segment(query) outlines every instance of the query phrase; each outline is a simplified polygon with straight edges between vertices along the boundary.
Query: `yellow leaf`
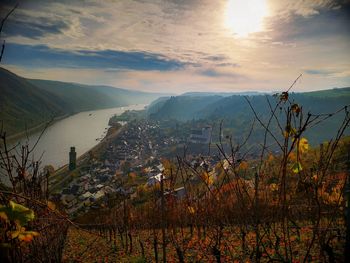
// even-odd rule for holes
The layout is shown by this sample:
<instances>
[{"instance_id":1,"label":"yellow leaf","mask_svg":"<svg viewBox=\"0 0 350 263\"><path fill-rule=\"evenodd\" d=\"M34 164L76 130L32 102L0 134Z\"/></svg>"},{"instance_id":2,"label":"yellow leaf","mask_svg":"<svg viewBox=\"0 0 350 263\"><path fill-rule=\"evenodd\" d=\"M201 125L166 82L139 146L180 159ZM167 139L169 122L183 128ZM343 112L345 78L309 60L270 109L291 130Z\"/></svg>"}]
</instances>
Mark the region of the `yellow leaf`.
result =
<instances>
[{"instance_id":1,"label":"yellow leaf","mask_svg":"<svg viewBox=\"0 0 350 263\"><path fill-rule=\"evenodd\" d=\"M295 161L296 160L296 156L295 153L291 152L289 155L290 162L291 161Z\"/></svg>"},{"instance_id":2,"label":"yellow leaf","mask_svg":"<svg viewBox=\"0 0 350 263\"><path fill-rule=\"evenodd\" d=\"M34 231L25 231L25 229L26 228L22 227L18 230L14 231L11 232L11 238L13 239L18 238L18 240L26 242L28 242L32 241L33 237L39 235L39 233Z\"/></svg>"},{"instance_id":3,"label":"yellow leaf","mask_svg":"<svg viewBox=\"0 0 350 263\"><path fill-rule=\"evenodd\" d=\"M20 225L24 225L28 223L29 221L34 220L35 214L34 216L34 211L20 204L18 204L12 201L9 201L9 205L7 206L0 206L0 211L1 213L5 213L6 215L2 214L1 218L5 219L7 216L7 220L16 222Z\"/></svg>"},{"instance_id":4,"label":"yellow leaf","mask_svg":"<svg viewBox=\"0 0 350 263\"><path fill-rule=\"evenodd\" d=\"M194 214L195 212L194 208L192 206L188 206L188 210L190 214Z\"/></svg>"},{"instance_id":5,"label":"yellow leaf","mask_svg":"<svg viewBox=\"0 0 350 263\"><path fill-rule=\"evenodd\" d=\"M274 156L271 154L269 154L268 158L268 162L272 162L274 160Z\"/></svg>"},{"instance_id":6,"label":"yellow leaf","mask_svg":"<svg viewBox=\"0 0 350 263\"><path fill-rule=\"evenodd\" d=\"M12 231L11 234L11 239L14 239L18 237L21 232L22 231Z\"/></svg>"},{"instance_id":7,"label":"yellow leaf","mask_svg":"<svg viewBox=\"0 0 350 263\"><path fill-rule=\"evenodd\" d=\"M239 165L239 169L246 170L248 167L248 163L246 161L242 161Z\"/></svg>"},{"instance_id":8,"label":"yellow leaf","mask_svg":"<svg viewBox=\"0 0 350 263\"><path fill-rule=\"evenodd\" d=\"M211 174L206 173L208 172L204 172L202 175L202 180L206 183L204 184L211 185L214 183L213 175Z\"/></svg>"},{"instance_id":9,"label":"yellow leaf","mask_svg":"<svg viewBox=\"0 0 350 263\"><path fill-rule=\"evenodd\" d=\"M297 173L296 174L302 171L303 170L302 165L298 162L294 164L292 168L293 173Z\"/></svg>"},{"instance_id":10,"label":"yellow leaf","mask_svg":"<svg viewBox=\"0 0 350 263\"><path fill-rule=\"evenodd\" d=\"M302 153L306 152L307 150L308 152L309 147L308 140L305 138L301 138L298 143L299 151Z\"/></svg>"},{"instance_id":11,"label":"yellow leaf","mask_svg":"<svg viewBox=\"0 0 350 263\"><path fill-rule=\"evenodd\" d=\"M5 212L0 212L0 218L6 221L8 221L8 218Z\"/></svg>"},{"instance_id":12,"label":"yellow leaf","mask_svg":"<svg viewBox=\"0 0 350 263\"><path fill-rule=\"evenodd\" d=\"M297 115L300 113L301 109L298 104L294 104L291 106L291 110L296 113L297 113Z\"/></svg>"},{"instance_id":13,"label":"yellow leaf","mask_svg":"<svg viewBox=\"0 0 350 263\"><path fill-rule=\"evenodd\" d=\"M278 190L278 185L275 183L271 183L273 184L269 184L271 185L269 186L271 191L273 191L273 192Z\"/></svg>"},{"instance_id":14,"label":"yellow leaf","mask_svg":"<svg viewBox=\"0 0 350 263\"><path fill-rule=\"evenodd\" d=\"M21 235L17 238L21 241L26 242L31 242L33 238L33 236L31 235Z\"/></svg>"},{"instance_id":15,"label":"yellow leaf","mask_svg":"<svg viewBox=\"0 0 350 263\"><path fill-rule=\"evenodd\" d=\"M295 128L293 128L290 124L288 125L287 125L283 133L284 137L287 138L296 134L296 132L297 132Z\"/></svg>"},{"instance_id":16,"label":"yellow leaf","mask_svg":"<svg viewBox=\"0 0 350 263\"><path fill-rule=\"evenodd\" d=\"M49 201L48 200L47 205L49 208L49 209L54 210L56 209L56 206L53 202Z\"/></svg>"}]
</instances>

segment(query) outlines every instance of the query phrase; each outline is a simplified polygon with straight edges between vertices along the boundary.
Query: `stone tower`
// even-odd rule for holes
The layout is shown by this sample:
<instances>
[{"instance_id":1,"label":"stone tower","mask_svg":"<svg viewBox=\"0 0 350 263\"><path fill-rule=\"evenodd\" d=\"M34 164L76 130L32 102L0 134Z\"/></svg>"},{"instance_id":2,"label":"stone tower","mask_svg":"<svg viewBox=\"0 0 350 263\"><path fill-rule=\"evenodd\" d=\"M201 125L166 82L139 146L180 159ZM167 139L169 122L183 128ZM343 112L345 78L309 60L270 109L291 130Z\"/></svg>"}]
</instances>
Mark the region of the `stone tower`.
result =
<instances>
[{"instance_id":1,"label":"stone tower","mask_svg":"<svg viewBox=\"0 0 350 263\"><path fill-rule=\"evenodd\" d=\"M75 169L76 167L76 156L75 147L71 147L70 149L69 156L69 170L71 171Z\"/></svg>"}]
</instances>

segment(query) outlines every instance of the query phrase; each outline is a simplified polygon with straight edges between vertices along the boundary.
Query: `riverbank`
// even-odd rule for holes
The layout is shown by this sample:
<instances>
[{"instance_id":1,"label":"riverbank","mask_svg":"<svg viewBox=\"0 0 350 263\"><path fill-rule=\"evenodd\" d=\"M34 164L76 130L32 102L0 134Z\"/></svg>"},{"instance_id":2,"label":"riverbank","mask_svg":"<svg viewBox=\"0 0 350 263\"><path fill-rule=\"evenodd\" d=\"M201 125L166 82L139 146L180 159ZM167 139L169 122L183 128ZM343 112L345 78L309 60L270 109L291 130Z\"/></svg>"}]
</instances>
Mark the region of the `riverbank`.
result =
<instances>
[{"instance_id":1,"label":"riverbank","mask_svg":"<svg viewBox=\"0 0 350 263\"><path fill-rule=\"evenodd\" d=\"M70 172L68 169L68 164L65 165L57 169L51 177L50 175L50 181L56 182L49 187L52 192L59 191L65 185L69 183L73 178L70 173L74 173L79 170L79 168L86 164L92 154L95 158L99 158L108 145L111 140L115 140L122 130L124 130L126 126L118 125L115 124L109 128L105 136L99 143L89 150L87 151L77 158L77 166L75 170Z\"/></svg>"},{"instance_id":2,"label":"riverbank","mask_svg":"<svg viewBox=\"0 0 350 263\"><path fill-rule=\"evenodd\" d=\"M87 111L78 113L56 122L48 127L45 131L37 144L36 143L40 134L40 131L30 136L19 139L26 144L27 140L30 148L36 145L33 154L33 158L36 159L41 157L41 166L52 165L56 170L68 163L68 155L70 147L74 146L76 148L77 156L81 156L84 153L89 151L105 137L110 126L108 124L109 120L112 116L122 114L125 110L142 109L145 105L131 105L127 107L121 107L92 111Z\"/></svg>"},{"instance_id":3,"label":"riverbank","mask_svg":"<svg viewBox=\"0 0 350 263\"><path fill-rule=\"evenodd\" d=\"M45 128L50 126L61 120L73 115L74 114L67 114L60 116L56 117L51 121L39 124L33 127L21 132L13 134L14 135L7 136L7 142L9 143L13 143L22 138L29 137L29 136L41 131L43 131Z\"/></svg>"},{"instance_id":4,"label":"riverbank","mask_svg":"<svg viewBox=\"0 0 350 263\"><path fill-rule=\"evenodd\" d=\"M121 114L128 110L142 110L146 105L137 104L124 107L119 107L93 111L88 111L75 114L64 118L64 116L60 116L61 120L55 119L56 121L49 126L42 135L42 136L38 142L40 131L29 136L23 135L25 136L18 140L28 144L29 148L35 147L30 155L31 160L36 160L40 159L40 167L42 168L50 164L55 170L63 170L66 164L68 163L70 147L75 146L77 153L77 157L84 157L91 149L99 149L97 145L102 143L106 136L112 136L112 129L108 133L108 128L112 125L108 125L109 120L112 116ZM6 176L1 176L1 180L5 185L9 185L10 183ZM9 143L8 146L13 146L17 145L17 139L13 143Z\"/></svg>"}]
</instances>

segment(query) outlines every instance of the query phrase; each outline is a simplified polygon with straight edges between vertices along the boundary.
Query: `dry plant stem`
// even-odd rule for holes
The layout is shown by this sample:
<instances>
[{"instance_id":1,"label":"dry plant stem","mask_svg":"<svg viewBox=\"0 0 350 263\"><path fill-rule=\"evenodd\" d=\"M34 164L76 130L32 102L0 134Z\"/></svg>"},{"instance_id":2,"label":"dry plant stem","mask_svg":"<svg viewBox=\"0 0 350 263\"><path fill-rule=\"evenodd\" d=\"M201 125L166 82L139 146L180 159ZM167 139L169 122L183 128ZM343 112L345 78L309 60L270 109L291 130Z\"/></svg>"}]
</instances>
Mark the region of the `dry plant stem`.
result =
<instances>
[{"instance_id":1,"label":"dry plant stem","mask_svg":"<svg viewBox=\"0 0 350 263\"><path fill-rule=\"evenodd\" d=\"M1 22L0 29L0 36L1 38L1 34L3 30L3 26L4 26L6 21L9 17L15 10L18 6L18 2L7 14L2 20ZM4 53L5 47L5 45L6 43L4 39L2 46L0 56L0 63L1 61Z\"/></svg>"}]
</instances>

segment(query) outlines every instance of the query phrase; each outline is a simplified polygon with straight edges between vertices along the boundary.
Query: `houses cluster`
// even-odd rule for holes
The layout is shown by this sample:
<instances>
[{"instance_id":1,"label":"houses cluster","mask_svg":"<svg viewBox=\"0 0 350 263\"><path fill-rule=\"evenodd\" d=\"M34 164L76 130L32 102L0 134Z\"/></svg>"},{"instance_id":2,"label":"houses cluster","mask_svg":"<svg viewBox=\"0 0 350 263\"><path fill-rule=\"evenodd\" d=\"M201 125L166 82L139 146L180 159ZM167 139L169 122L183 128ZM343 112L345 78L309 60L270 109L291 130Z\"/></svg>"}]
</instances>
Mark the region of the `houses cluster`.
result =
<instances>
[{"instance_id":1,"label":"houses cluster","mask_svg":"<svg viewBox=\"0 0 350 263\"><path fill-rule=\"evenodd\" d=\"M79 170L80 175L71 182L66 188L62 189L61 193L59 197L66 208L67 213L74 214L79 211L87 211L94 207L96 202L104 198L110 194L120 191L124 191L120 187L114 171L111 167L107 166L103 163L95 160L93 163L88 166L83 168Z\"/></svg>"},{"instance_id":2,"label":"houses cluster","mask_svg":"<svg viewBox=\"0 0 350 263\"><path fill-rule=\"evenodd\" d=\"M157 162L161 157L161 152L164 148L172 145L176 145L177 141L174 137L169 137L165 135L157 122L149 120L141 120L137 121L133 121L128 123L127 129L123 129L115 140L110 142L105 153L105 160L106 164L112 165L114 169L121 173L129 172L125 169L125 163L128 162L131 170L137 168L141 169L149 161L153 163Z\"/></svg>"},{"instance_id":3,"label":"houses cluster","mask_svg":"<svg viewBox=\"0 0 350 263\"><path fill-rule=\"evenodd\" d=\"M123 129L119 135L118 135L117 139L109 143L105 156L106 162L110 163L115 165L115 168L119 169L124 162L129 162L136 166L142 164L144 158L151 154L153 149L152 141L150 138L150 130L157 128L150 125L145 121L138 121L136 122L130 122L127 127L127 129Z\"/></svg>"},{"instance_id":4,"label":"houses cluster","mask_svg":"<svg viewBox=\"0 0 350 263\"><path fill-rule=\"evenodd\" d=\"M164 179L163 172L164 168L161 163L161 159L170 147L177 146L181 143L179 138L173 133L169 136L165 131L164 126L160 127L160 123L152 120L139 120L129 122L125 128L121 128L120 132L116 138L109 141L105 152L101 154L102 160L97 160L91 155L88 161L88 165L79 169L79 176L74 179L67 187L62 190L59 197L66 208L66 211L70 214L74 214L81 211L85 212L95 207L102 202L107 200L110 195L114 193L128 194L133 195L134 191L131 187L124 189L121 185L121 178L129 175L133 172L144 177L146 186L153 186L159 183ZM190 158L190 165L195 169L201 167L208 171L208 167L214 167L216 162L210 157L205 158L195 155ZM211 133L211 127L205 127L195 137L192 133L192 139L198 141L209 140ZM184 188L179 187L172 195L184 197ZM212 178L216 178L215 171L211 171Z\"/></svg>"},{"instance_id":5,"label":"houses cluster","mask_svg":"<svg viewBox=\"0 0 350 263\"><path fill-rule=\"evenodd\" d=\"M123 189L120 185L120 176L127 176L129 172L146 170L145 177L146 175L149 184L155 184L159 179L160 174L163 169L158 156L159 150L165 143L170 145L171 141L162 137L159 127L155 122L144 120L129 123L126 129L122 129L117 138L109 142L106 150L103 154L103 160L101 161L95 159L94 157L90 156L89 164L79 170L79 176L63 189L59 197L66 208L66 211L70 214L74 214L81 211L86 211L96 206L96 202L102 200L112 193L119 192L126 194L132 194L133 189Z\"/></svg>"}]
</instances>

